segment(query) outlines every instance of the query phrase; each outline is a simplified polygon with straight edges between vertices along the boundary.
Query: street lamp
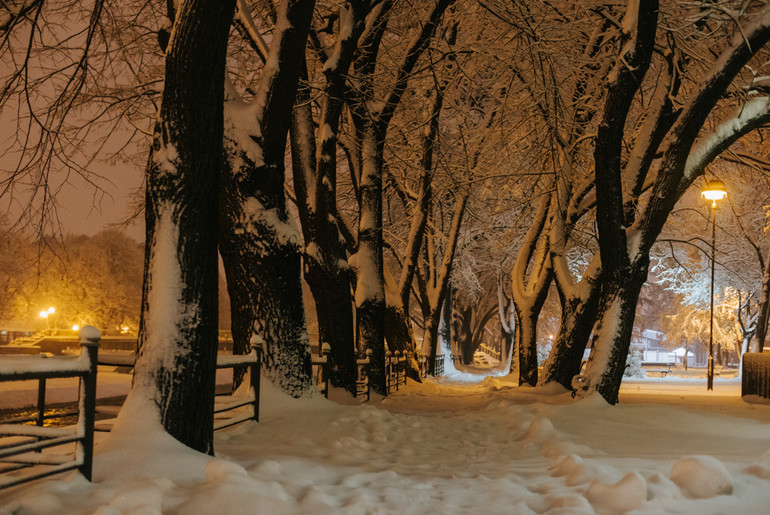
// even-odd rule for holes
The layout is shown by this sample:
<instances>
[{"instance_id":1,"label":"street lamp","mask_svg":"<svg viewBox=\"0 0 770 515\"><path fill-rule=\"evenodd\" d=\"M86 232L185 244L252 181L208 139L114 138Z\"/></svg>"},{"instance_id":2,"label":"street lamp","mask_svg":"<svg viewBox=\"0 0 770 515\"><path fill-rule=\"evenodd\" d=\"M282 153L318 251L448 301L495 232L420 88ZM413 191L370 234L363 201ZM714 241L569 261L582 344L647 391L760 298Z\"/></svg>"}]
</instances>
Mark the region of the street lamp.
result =
<instances>
[{"instance_id":1,"label":"street lamp","mask_svg":"<svg viewBox=\"0 0 770 515\"><path fill-rule=\"evenodd\" d=\"M42 310L39 314L40 317L46 320L46 330L50 329L55 311L56 311L54 307L50 307L46 310Z\"/></svg>"},{"instance_id":2,"label":"street lamp","mask_svg":"<svg viewBox=\"0 0 770 515\"><path fill-rule=\"evenodd\" d=\"M707 390L713 390L714 371L713 350L714 291L715 265L715 223L717 200L723 199L727 194L724 183L717 180L707 181L707 182L702 194L704 198L712 202L712 230L711 253L711 273L710 296L710 330L709 351L707 375Z\"/></svg>"}]
</instances>

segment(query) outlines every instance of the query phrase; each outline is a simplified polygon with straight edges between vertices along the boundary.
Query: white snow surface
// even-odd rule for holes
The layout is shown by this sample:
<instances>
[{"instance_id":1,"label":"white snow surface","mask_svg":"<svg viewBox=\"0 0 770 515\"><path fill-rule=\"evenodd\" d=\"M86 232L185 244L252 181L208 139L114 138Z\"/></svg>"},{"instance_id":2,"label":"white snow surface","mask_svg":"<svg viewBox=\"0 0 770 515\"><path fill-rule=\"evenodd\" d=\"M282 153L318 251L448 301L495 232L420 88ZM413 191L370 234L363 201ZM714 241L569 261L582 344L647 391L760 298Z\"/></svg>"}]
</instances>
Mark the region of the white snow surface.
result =
<instances>
[{"instance_id":1,"label":"white snow surface","mask_svg":"<svg viewBox=\"0 0 770 515\"><path fill-rule=\"evenodd\" d=\"M157 208L156 230L153 239L152 255L149 266L152 279L148 293L148 304L154 308L147 313L145 325L145 342L136 361L136 383L146 387L150 390L154 389L154 377L159 373L166 373L176 367L178 357L191 351L186 343L178 340L178 328L196 326L197 306L184 303L179 250L179 228L173 206L162 203Z\"/></svg>"},{"instance_id":2,"label":"white snow surface","mask_svg":"<svg viewBox=\"0 0 770 515\"><path fill-rule=\"evenodd\" d=\"M22 374L36 372L50 372L57 371L74 373L87 371L91 367L86 354L75 357L66 356L48 357L44 354L37 355L9 355L1 357L0 368L0 374L6 375L17 374Z\"/></svg>"},{"instance_id":3,"label":"white snow surface","mask_svg":"<svg viewBox=\"0 0 770 515\"><path fill-rule=\"evenodd\" d=\"M89 483L75 472L0 492L0 513L126 514L131 513L238 514L487 513L527 514L684 513L767 513L770 497L770 405L741 401L738 381L718 378L713 392L705 392L705 381L640 381L624 384L618 406L609 406L597 395L577 402L559 388L537 389L516 387L507 377L485 377L461 371L437 381L413 382L394 395L359 406L316 397L293 399L263 383L261 419L215 434L216 458L193 452L163 433L153 420L131 425L135 430L97 436L94 483Z\"/></svg>"}]
</instances>

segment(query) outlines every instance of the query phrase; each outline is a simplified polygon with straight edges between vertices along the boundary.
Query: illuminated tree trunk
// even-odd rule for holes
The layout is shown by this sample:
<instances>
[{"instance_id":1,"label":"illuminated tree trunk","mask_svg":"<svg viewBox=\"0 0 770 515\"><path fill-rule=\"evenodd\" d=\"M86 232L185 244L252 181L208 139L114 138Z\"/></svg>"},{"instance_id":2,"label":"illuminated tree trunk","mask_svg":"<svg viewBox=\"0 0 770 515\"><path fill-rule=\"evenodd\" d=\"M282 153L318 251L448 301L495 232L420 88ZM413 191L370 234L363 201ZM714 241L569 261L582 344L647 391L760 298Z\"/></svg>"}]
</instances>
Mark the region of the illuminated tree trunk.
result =
<instances>
[{"instance_id":1,"label":"illuminated tree trunk","mask_svg":"<svg viewBox=\"0 0 770 515\"><path fill-rule=\"evenodd\" d=\"M234 353L248 353L250 336L257 333L264 339L263 364L267 376L283 390L293 396L298 397L312 390L310 352L301 287L301 236L286 206L284 158L291 113L302 66L307 35L314 5L313 0L292 0L281 5L267 61L279 64L266 66L260 79L260 87L251 103L231 98L225 106L225 145L227 161L222 175L220 197L222 205L220 245L230 297Z\"/></svg>"},{"instance_id":2,"label":"illuminated tree trunk","mask_svg":"<svg viewBox=\"0 0 770 515\"><path fill-rule=\"evenodd\" d=\"M222 146L225 53L235 1L190 0L183 3L176 17L167 52L164 89L147 170L145 271L138 353L133 386L126 403L155 411L166 431L181 442L199 451L213 454L213 412L218 320L217 217L216 191Z\"/></svg>"}]
</instances>

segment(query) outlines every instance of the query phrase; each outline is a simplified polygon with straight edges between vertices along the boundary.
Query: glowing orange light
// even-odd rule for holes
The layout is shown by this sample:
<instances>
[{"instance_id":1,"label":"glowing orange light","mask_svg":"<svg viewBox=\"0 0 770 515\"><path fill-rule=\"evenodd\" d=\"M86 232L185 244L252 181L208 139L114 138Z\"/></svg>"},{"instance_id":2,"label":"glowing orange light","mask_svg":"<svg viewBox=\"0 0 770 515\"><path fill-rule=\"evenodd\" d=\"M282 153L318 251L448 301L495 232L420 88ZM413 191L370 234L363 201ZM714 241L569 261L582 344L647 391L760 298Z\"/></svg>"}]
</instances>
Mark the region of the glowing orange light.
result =
<instances>
[{"instance_id":1,"label":"glowing orange light","mask_svg":"<svg viewBox=\"0 0 770 515\"><path fill-rule=\"evenodd\" d=\"M721 181L715 180L707 181L706 187L703 189L702 195L705 199L710 200L713 202L723 199L727 194L725 186Z\"/></svg>"}]
</instances>

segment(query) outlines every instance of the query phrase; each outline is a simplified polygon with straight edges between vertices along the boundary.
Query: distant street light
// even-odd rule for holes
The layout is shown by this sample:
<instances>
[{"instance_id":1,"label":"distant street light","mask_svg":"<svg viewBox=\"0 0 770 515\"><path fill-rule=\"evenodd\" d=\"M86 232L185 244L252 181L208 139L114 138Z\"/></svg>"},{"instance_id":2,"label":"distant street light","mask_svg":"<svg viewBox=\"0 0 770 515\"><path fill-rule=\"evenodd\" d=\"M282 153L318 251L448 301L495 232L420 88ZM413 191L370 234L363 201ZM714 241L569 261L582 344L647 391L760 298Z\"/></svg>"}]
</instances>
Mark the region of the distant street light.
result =
<instances>
[{"instance_id":1,"label":"distant street light","mask_svg":"<svg viewBox=\"0 0 770 515\"><path fill-rule=\"evenodd\" d=\"M50 325L52 324L53 316L56 311L55 307L52 306L47 309L40 312L39 315L42 318L46 320L46 329L51 329Z\"/></svg>"},{"instance_id":2,"label":"distant street light","mask_svg":"<svg viewBox=\"0 0 770 515\"><path fill-rule=\"evenodd\" d=\"M713 339L714 299L715 265L715 223L717 200L723 199L727 194L724 183L717 180L707 181L707 182L702 194L704 198L712 202L712 230L711 253L711 273L710 296L710 332L709 351L707 375L707 390L713 390L714 371L713 348Z\"/></svg>"}]
</instances>

